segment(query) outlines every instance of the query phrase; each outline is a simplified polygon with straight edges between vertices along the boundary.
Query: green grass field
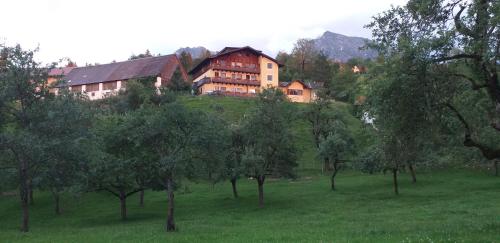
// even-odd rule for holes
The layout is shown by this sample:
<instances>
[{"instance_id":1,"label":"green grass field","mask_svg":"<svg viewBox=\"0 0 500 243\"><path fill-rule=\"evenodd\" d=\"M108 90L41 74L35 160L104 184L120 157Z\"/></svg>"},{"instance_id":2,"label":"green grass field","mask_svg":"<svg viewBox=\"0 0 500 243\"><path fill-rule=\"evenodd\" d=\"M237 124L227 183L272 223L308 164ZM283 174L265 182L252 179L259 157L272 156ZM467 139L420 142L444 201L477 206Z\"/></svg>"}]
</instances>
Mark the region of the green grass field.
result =
<instances>
[{"instance_id":1,"label":"green grass field","mask_svg":"<svg viewBox=\"0 0 500 243\"><path fill-rule=\"evenodd\" d=\"M166 195L162 192L146 192L145 208L138 207L138 196L128 199L129 221L121 222L119 214L119 201L106 193L90 193L78 198L67 196L63 198L63 215L54 216L51 196L47 193L36 192L36 204L31 207L31 232L26 234L19 233L20 213L17 196L0 196L0 242L214 242L500 242L500 179L480 172L452 171L419 174L418 184L410 184L408 175L401 175L401 195L395 196L392 192L390 175L365 175L352 172L342 172L338 177L338 192L329 191L328 177L319 175L302 176L296 181L282 180L268 181L265 186L265 208L258 208L256 182L245 179L240 181L240 198L233 200L229 183L218 184L214 187L204 184L186 184L190 191L181 190L176 195L176 221L179 231L174 233L166 233L163 229L166 213Z\"/></svg>"},{"instance_id":2,"label":"green grass field","mask_svg":"<svg viewBox=\"0 0 500 243\"><path fill-rule=\"evenodd\" d=\"M392 189L392 177L388 174L367 175L351 171L341 171L337 178L337 192L330 191L328 175L320 175L321 162L317 161L308 123L302 118L292 124L300 154L297 180L267 180L265 186L265 208L258 208L257 182L243 178L239 183L240 198L234 200L229 182L218 184L214 187L208 184L187 182L176 194L176 220L178 232L166 233L163 229L166 218L167 201L166 192L146 191L145 208L138 207L138 195L134 195L127 201L129 220L120 221L119 200L107 193L88 193L78 197L67 193L62 200L63 215L54 215L52 198L48 192L35 192L35 205L31 207L31 228L28 234L19 233L21 211L18 196L0 196L0 243L7 242L500 242L500 179L480 171L439 171L418 173L418 184L411 184L409 175L400 175L400 196L394 196ZM222 115L230 122L237 122L251 108L254 100L223 97L180 97L181 101L192 108L210 111L219 106L223 108ZM362 126L356 118L349 117L349 128L361 138ZM348 109L347 104L335 103L339 108ZM299 109L306 105L297 104Z\"/></svg>"}]
</instances>

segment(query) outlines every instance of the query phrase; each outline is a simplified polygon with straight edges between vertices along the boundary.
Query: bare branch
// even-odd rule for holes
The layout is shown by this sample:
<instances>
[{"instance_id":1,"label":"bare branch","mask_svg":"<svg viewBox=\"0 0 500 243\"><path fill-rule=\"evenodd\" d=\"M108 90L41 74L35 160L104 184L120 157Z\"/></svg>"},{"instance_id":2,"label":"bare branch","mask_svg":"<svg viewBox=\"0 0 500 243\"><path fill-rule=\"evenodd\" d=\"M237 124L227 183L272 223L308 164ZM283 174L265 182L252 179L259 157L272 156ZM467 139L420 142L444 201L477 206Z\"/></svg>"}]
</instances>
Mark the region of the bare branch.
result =
<instances>
[{"instance_id":1,"label":"bare branch","mask_svg":"<svg viewBox=\"0 0 500 243\"><path fill-rule=\"evenodd\" d=\"M469 36L475 38L477 37L473 32L462 23L461 19L461 15L464 10L465 10L466 6L462 5L461 7L460 5L460 9L454 18L454 21L457 31L464 35Z\"/></svg>"}]
</instances>

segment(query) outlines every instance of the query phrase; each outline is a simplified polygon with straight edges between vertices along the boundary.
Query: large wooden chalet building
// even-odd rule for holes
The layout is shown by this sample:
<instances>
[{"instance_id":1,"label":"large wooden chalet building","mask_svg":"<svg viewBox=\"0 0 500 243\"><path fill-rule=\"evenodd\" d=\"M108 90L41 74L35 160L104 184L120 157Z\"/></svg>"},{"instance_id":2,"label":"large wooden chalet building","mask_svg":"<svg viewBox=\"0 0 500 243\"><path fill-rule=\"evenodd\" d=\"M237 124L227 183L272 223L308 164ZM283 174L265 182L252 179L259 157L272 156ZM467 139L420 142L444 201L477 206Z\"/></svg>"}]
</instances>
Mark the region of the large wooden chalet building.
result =
<instances>
[{"instance_id":1,"label":"large wooden chalet building","mask_svg":"<svg viewBox=\"0 0 500 243\"><path fill-rule=\"evenodd\" d=\"M203 60L189 72L192 76L193 80L193 87L198 94L209 94L215 92L219 92L228 94L247 95L252 95L257 93L262 89L269 87L279 87L278 68L283 65L278 63L275 59L253 48L247 46L242 48L232 47L227 47L215 54Z\"/></svg>"}]
</instances>

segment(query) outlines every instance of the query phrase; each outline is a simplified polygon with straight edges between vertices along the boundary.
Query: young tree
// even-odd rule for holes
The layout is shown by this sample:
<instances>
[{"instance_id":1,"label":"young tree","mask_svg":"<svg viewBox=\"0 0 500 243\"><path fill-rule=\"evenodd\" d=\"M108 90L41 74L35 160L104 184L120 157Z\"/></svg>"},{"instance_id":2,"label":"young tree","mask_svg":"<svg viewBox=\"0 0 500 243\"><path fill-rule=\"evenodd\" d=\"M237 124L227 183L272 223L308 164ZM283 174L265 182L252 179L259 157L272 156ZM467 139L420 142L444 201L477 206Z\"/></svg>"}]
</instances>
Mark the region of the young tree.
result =
<instances>
[{"instance_id":1,"label":"young tree","mask_svg":"<svg viewBox=\"0 0 500 243\"><path fill-rule=\"evenodd\" d=\"M168 89L172 91L186 91L190 89L190 85L185 81L181 73L180 68L177 68L174 72L172 76L167 85Z\"/></svg>"},{"instance_id":2,"label":"young tree","mask_svg":"<svg viewBox=\"0 0 500 243\"><path fill-rule=\"evenodd\" d=\"M231 183L234 198L238 198L238 193L236 184L239 177L243 174L244 170L242 166L242 157L245 151L245 143L241 126L238 124L231 126L231 143L230 152L227 160L226 161L225 173L228 176Z\"/></svg>"},{"instance_id":3,"label":"young tree","mask_svg":"<svg viewBox=\"0 0 500 243\"><path fill-rule=\"evenodd\" d=\"M341 168L342 163L344 163L347 155L353 149L354 143L354 139L350 134L344 122L340 119L336 119L329 134L325 139L321 141L319 148L319 153L322 158L326 158L333 166L333 172L331 176L331 189L335 191L335 178L337 174Z\"/></svg>"},{"instance_id":4,"label":"young tree","mask_svg":"<svg viewBox=\"0 0 500 243\"><path fill-rule=\"evenodd\" d=\"M322 51L319 51L317 55L314 57L313 66L313 70L310 77L313 81L326 82L330 81L332 78L332 67L327 55Z\"/></svg>"},{"instance_id":5,"label":"young tree","mask_svg":"<svg viewBox=\"0 0 500 243\"><path fill-rule=\"evenodd\" d=\"M291 123L294 113L286 97L279 89L269 88L262 91L259 95L255 110L246 118L243 128L245 132L245 153L242 159L246 174L256 179L258 184L259 198L259 206L264 207L264 196L263 187L266 177L270 175L277 176L294 177L294 172L293 170L296 166L297 152L289 124Z\"/></svg>"},{"instance_id":6,"label":"young tree","mask_svg":"<svg viewBox=\"0 0 500 243\"><path fill-rule=\"evenodd\" d=\"M182 51L179 58L181 63L185 70L190 70L193 66L193 61L192 57L190 53L185 51Z\"/></svg>"}]
</instances>

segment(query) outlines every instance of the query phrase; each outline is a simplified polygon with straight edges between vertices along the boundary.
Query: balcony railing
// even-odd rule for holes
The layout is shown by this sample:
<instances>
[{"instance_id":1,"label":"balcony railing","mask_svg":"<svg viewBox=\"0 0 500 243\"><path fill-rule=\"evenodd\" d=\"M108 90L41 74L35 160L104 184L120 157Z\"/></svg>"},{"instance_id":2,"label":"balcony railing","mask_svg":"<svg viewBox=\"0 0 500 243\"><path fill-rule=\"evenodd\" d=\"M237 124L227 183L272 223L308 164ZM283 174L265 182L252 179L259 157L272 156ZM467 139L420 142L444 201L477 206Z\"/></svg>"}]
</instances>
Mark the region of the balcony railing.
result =
<instances>
[{"instance_id":1,"label":"balcony railing","mask_svg":"<svg viewBox=\"0 0 500 243\"><path fill-rule=\"evenodd\" d=\"M256 80L238 79L234 79L226 77L206 77L197 82L200 84L197 86L200 86L205 83L211 83L209 82L219 83L232 84L249 85L256 86L260 86L260 81Z\"/></svg>"},{"instance_id":2,"label":"balcony railing","mask_svg":"<svg viewBox=\"0 0 500 243\"><path fill-rule=\"evenodd\" d=\"M260 73L260 69L259 65L255 65L254 67L246 66L248 67L233 66L229 65L225 65L213 63L213 64L210 65L210 68L214 69L223 70L240 72L249 73L259 74Z\"/></svg>"}]
</instances>

